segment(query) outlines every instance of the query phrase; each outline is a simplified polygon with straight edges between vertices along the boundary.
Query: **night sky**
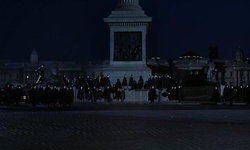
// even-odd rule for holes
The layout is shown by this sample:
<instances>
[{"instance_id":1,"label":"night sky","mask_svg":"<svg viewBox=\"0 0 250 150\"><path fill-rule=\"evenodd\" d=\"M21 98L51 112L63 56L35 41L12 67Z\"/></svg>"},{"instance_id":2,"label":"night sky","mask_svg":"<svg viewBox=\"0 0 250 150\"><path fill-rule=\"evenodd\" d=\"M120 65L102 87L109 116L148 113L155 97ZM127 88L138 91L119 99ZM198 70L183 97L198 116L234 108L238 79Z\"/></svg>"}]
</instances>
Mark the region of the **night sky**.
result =
<instances>
[{"instance_id":1,"label":"night sky","mask_svg":"<svg viewBox=\"0 0 250 150\"><path fill-rule=\"evenodd\" d=\"M95 60L102 60L109 59L109 31L102 19L108 16L117 4L117 0L0 0L0 59L7 59L15 61L29 61L29 57L32 50L36 48L40 60L78 61ZM201 55L207 58L209 45L219 45L220 58L233 58L239 46L243 48L246 56L250 56L250 1L246 0L148 0L140 0L140 4L148 16L153 17L152 27L147 36L147 57L160 56L169 59L178 57L189 50L192 50Z\"/></svg>"}]
</instances>

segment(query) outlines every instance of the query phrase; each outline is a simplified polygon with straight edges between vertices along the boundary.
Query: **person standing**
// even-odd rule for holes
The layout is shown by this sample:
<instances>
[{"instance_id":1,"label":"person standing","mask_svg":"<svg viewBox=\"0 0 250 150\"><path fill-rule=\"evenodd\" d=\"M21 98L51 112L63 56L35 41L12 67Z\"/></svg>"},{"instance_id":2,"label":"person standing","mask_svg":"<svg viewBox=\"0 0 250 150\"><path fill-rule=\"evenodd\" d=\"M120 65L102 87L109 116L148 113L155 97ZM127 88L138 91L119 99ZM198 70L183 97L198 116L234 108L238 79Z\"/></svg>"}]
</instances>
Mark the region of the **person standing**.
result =
<instances>
[{"instance_id":1,"label":"person standing","mask_svg":"<svg viewBox=\"0 0 250 150\"><path fill-rule=\"evenodd\" d=\"M104 89L103 93L103 97L107 103L111 102L111 95L110 97L111 93L109 86L108 86Z\"/></svg>"},{"instance_id":2,"label":"person standing","mask_svg":"<svg viewBox=\"0 0 250 150\"><path fill-rule=\"evenodd\" d=\"M153 87L155 86L152 86L149 91L148 94L148 100L152 101L151 102L151 104L153 104L155 100L156 98L157 100L157 93L155 88Z\"/></svg>"},{"instance_id":3,"label":"person standing","mask_svg":"<svg viewBox=\"0 0 250 150\"><path fill-rule=\"evenodd\" d=\"M77 98L82 101L84 102L84 95L85 91L84 91L83 87L79 87L81 88L78 90Z\"/></svg>"},{"instance_id":4,"label":"person standing","mask_svg":"<svg viewBox=\"0 0 250 150\"><path fill-rule=\"evenodd\" d=\"M67 102L67 104L70 108L72 106L74 99L74 92L73 87L68 87L67 90L67 98L68 96Z\"/></svg>"},{"instance_id":5,"label":"person standing","mask_svg":"<svg viewBox=\"0 0 250 150\"><path fill-rule=\"evenodd\" d=\"M230 87L227 85L226 85L223 91L223 98L225 102L228 101L229 101L230 97L229 98L230 91Z\"/></svg>"},{"instance_id":6,"label":"person standing","mask_svg":"<svg viewBox=\"0 0 250 150\"><path fill-rule=\"evenodd\" d=\"M10 84L8 82L4 89L4 93L3 91L4 95L3 93L4 97L4 103L7 107L11 105L12 95L12 89Z\"/></svg>"},{"instance_id":7,"label":"person standing","mask_svg":"<svg viewBox=\"0 0 250 150\"><path fill-rule=\"evenodd\" d=\"M39 103L40 103L45 105L46 101L45 103L44 94L44 87L42 86L40 86L38 90L38 97L39 101L38 99Z\"/></svg>"},{"instance_id":8,"label":"person standing","mask_svg":"<svg viewBox=\"0 0 250 150\"><path fill-rule=\"evenodd\" d=\"M131 90L133 90L134 85L134 81L133 76L132 74L129 79L129 85Z\"/></svg>"},{"instance_id":9,"label":"person standing","mask_svg":"<svg viewBox=\"0 0 250 150\"><path fill-rule=\"evenodd\" d=\"M138 89L141 90L143 89L144 82L144 78L143 80L142 76L140 76L138 82Z\"/></svg>"},{"instance_id":10,"label":"person standing","mask_svg":"<svg viewBox=\"0 0 250 150\"><path fill-rule=\"evenodd\" d=\"M44 92L44 98L46 107L49 108L49 106L51 103L51 90L50 85L47 85Z\"/></svg>"},{"instance_id":11,"label":"person standing","mask_svg":"<svg viewBox=\"0 0 250 150\"><path fill-rule=\"evenodd\" d=\"M56 86L54 86L51 92L51 98L54 109L56 106L57 101L58 103L58 94L59 92Z\"/></svg>"},{"instance_id":12,"label":"person standing","mask_svg":"<svg viewBox=\"0 0 250 150\"><path fill-rule=\"evenodd\" d=\"M211 99L212 102L215 102L216 105L220 100L220 93L218 87L217 86L215 87L214 88Z\"/></svg>"},{"instance_id":13,"label":"person standing","mask_svg":"<svg viewBox=\"0 0 250 150\"><path fill-rule=\"evenodd\" d=\"M246 102L249 106L250 104L250 89L249 85L247 85L246 92Z\"/></svg>"},{"instance_id":14,"label":"person standing","mask_svg":"<svg viewBox=\"0 0 250 150\"><path fill-rule=\"evenodd\" d=\"M21 101L22 103L23 97L23 90L21 86L19 86L21 85L17 86L15 94L16 99L15 97L17 105L20 105Z\"/></svg>"},{"instance_id":15,"label":"person standing","mask_svg":"<svg viewBox=\"0 0 250 150\"><path fill-rule=\"evenodd\" d=\"M4 97L3 99L4 93L4 89L0 88L0 106L4 101Z\"/></svg>"},{"instance_id":16,"label":"person standing","mask_svg":"<svg viewBox=\"0 0 250 150\"><path fill-rule=\"evenodd\" d=\"M37 103L38 105L39 97L38 93L39 93L37 86L35 86L37 85L33 86L29 93L30 100L33 107L34 108L36 108Z\"/></svg>"},{"instance_id":17,"label":"person standing","mask_svg":"<svg viewBox=\"0 0 250 150\"><path fill-rule=\"evenodd\" d=\"M125 88L127 88L128 85L126 76L125 74L122 82L122 86Z\"/></svg>"},{"instance_id":18,"label":"person standing","mask_svg":"<svg viewBox=\"0 0 250 150\"><path fill-rule=\"evenodd\" d=\"M235 91L234 86L231 86L229 92L229 96L228 94L229 98L230 105L233 105L233 102L235 98Z\"/></svg>"}]
</instances>

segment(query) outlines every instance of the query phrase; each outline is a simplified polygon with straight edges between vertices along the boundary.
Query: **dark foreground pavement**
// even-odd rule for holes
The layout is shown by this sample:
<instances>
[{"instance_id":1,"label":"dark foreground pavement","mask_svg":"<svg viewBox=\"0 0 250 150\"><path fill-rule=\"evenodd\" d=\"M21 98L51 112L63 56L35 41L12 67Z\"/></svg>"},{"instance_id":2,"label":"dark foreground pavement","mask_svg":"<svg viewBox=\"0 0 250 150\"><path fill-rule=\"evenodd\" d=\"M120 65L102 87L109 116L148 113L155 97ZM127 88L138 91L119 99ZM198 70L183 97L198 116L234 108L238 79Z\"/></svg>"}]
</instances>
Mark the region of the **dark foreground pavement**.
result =
<instances>
[{"instance_id":1,"label":"dark foreground pavement","mask_svg":"<svg viewBox=\"0 0 250 150\"><path fill-rule=\"evenodd\" d=\"M250 110L245 106L211 106L189 105L134 105L128 104L124 105L86 104L87 105L76 106L70 109L51 109L47 110L43 108L35 110L26 107L16 108L0 109L0 150L90 150L94 149L101 150L142 150L191 149L246 149L250 149Z\"/></svg>"}]
</instances>

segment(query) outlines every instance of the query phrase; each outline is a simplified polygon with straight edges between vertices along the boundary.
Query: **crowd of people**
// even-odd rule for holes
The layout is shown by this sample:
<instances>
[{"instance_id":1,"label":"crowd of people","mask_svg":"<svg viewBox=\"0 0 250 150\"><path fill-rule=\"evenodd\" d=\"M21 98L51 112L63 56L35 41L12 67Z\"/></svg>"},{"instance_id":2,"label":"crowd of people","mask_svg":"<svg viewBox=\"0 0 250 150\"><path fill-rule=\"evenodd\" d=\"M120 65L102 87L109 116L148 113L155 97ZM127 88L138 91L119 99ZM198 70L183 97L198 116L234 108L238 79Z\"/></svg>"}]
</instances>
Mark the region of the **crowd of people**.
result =
<instances>
[{"instance_id":1,"label":"crowd of people","mask_svg":"<svg viewBox=\"0 0 250 150\"><path fill-rule=\"evenodd\" d=\"M223 102L229 102L231 106L234 102L243 102L249 104L250 104L250 89L249 85L247 85L243 87L242 85L240 86L226 85L222 90L220 87L216 86L215 87L213 91L212 98L211 96L211 101L216 102L214 103Z\"/></svg>"},{"instance_id":2,"label":"crowd of people","mask_svg":"<svg viewBox=\"0 0 250 150\"><path fill-rule=\"evenodd\" d=\"M169 97L169 99L178 99L181 97L179 92L181 87L176 83L175 79L169 76L149 76L147 80L143 79L141 75L138 80L138 81L134 79L133 75L132 75L127 79L127 75L124 75L123 80L117 79L116 83L112 85L111 84L109 78L109 76L103 77L105 76L98 76L97 78L85 77L87 78L80 77L80 78L76 80L75 84L77 89L79 89L77 97L82 100L86 99L89 100L94 100L94 102L98 100L103 98L105 101L109 102L113 99L120 100L123 102L125 98L125 91L128 90L135 90L137 91L144 90L148 91L148 100L152 103L161 96L165 97Z\"/></svg>"},{"instance_id":3,"label":"crowd of people","mask_svg":"<svg viewBox=\"0 0 250 150\"><path fill-rule=\"evenodd\" d=\"M50 106L55 107L57 106L62 107L71 106L75 98L76 98L84 102L91 102L95 103L99 100L103 100L108 103L114 100L122 102L125 100L125 92L131 90L143 90L148 91L148 100L152 103L161 96L167 97L174 99L178 99L178 89L175 81L173 77L167 76L149 76L147 80L143 79L142 75L137 81L134 78L132 74L128 79L125 74L123 80L117 79L116 83L111 85L111 83L108 76L104 76L100 75L99 77L93 78L89 76L85 77L79 77L76 81L75 79L74 85L69 85L55 86L48 83L45 85L36 84L28 86L23 87L19 85L15 87L13 84L7 83L5 87L0 90L0 104L3 104L7 106L14 105L12 104L20 105L21 102L25 102L26 104L30 104L35 108L38 104L42 104L49 108Z\"/></svg>"},{"instance_id":4,"label":"crowd of people","mask_svg":"<svg viewBox=\"0 0 250 150\"><path fill-rule=\"evenodd\" d=\"M41 85L35 84L28 87L23 87L19 85L15 87L15 86L7 82L6 87L0 88L0 104L3 104L7 106L16 105L20 105L21 101L31 105L35 108L39 104L44 104L47 108L52 107L70 107L73 103L75 99L81 100L83 102L90 102L94 103L98 101L104 101L108 103L112 101L118 101L123 102L126 98L125 93L132 90L139 91L147 91L148 95L147 96L149 101L152 103L156 100L160 101L160 97L166 97L170 100L179 100L183 99L182 87L175 79L169 76L150 76L145 80L141 75L137 81L134 78L132 74L128 79L125 74L122 82L119 78L112 86L108 76L105 77L101 75L99 77L93 78L89 76L85 77L79 77L76 81L75 79L74 85L70 85L54 86L49 84L45 85ZM235 102L245 102L250 104L250 88L247 84L245 87L241 86L238 87L226 85L223 89L216 85L211 96L211 101L216 103L221 102L230 102L231 106Z\"/></svg>"},{"instance_id":5,"label":"crowd of people","mask_svg":"<svg viewBox=\"0 0 250 150\"><path fill-rule=\"evenodd\" d=\"M59 88L55 86L50 86L49 84L45 87L41 85L42 86L35 85L28 87L23 87L19 85L15 87L15 86L9 83L5 86L5 87L1 89L0 98L0 103L5 105L7 106L16 105L20 105L21 102L25 102L27 104L31 104L34 108L39 104L43 104L48 108L49 108L51 104L54 108L58 104L62 107L70 106L73 102L74 98L74 94L73 87L69 87L63 86Z\"/></svg>"}]
</instances>

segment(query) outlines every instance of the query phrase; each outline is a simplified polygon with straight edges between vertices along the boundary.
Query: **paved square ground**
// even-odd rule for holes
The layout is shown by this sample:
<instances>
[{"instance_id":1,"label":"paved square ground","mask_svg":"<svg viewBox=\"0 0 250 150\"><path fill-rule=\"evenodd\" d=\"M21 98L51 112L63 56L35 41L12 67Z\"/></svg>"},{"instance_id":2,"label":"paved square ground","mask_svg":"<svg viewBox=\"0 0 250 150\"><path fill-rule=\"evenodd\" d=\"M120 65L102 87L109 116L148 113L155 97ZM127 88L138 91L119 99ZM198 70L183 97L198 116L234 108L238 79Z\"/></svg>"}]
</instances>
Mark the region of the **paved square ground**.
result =
<instances>
[{"instance_id":1,"label":"paved square ground","mask_svg":"<svg viewBox=\"0 0 250 150\"><path fill-rule=\"evenodd\" d=\"M250 110L233 110L229 109L203 110L168 110L156 109L152 110L147 107L143 109L105 110L80 110L34 111L30 110L26 111L0 109L0 150L84 150L90 150L94 149L99 150L129 150L127 149L139 150L194 149L246 149L250 149Z\"/></svg>"}]
</instances>

